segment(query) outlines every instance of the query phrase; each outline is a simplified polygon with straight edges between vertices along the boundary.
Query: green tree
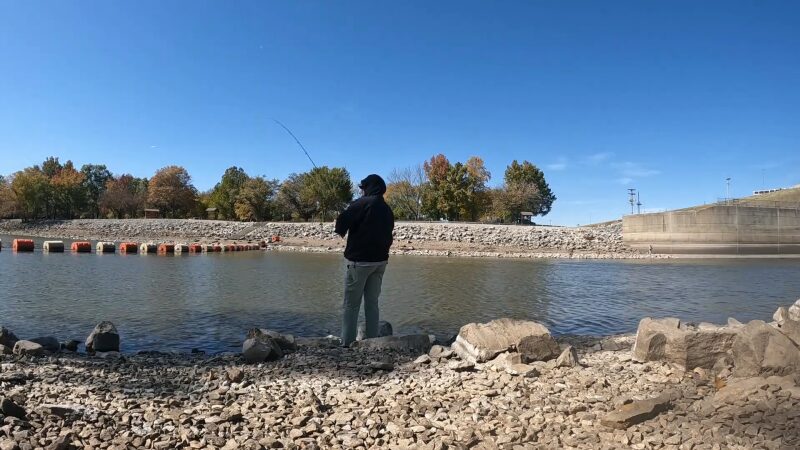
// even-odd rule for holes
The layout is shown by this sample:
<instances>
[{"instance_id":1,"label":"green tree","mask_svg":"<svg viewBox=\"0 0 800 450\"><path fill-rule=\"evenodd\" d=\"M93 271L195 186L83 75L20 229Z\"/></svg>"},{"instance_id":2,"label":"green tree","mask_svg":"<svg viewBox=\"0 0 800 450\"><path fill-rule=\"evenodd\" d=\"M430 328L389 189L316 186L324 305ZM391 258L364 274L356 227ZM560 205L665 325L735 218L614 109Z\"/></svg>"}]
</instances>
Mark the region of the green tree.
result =
<instances>
[{"instance_id":1,"label":"green tree","mask_svg":"<svg viewBox=\"0 0 800 450\"><path fill-rule=\"evenodd\" d=\"M160 210L167 217L176 218L185 217L194 210L197 198L197 190L191 183L191 178L185 168L178 166L167 166L157 171L148 184L148 204Z\"/></svg>"},{"instance_id":2,"label":"green tree","mask_svg":"<svg viewBox=\"0 0 800 450\"><path fill-rule=\"evenodd\" d=\"M505 170L505 188L509 199L507 214L509 218L518 218L521 211L528 211L534 214L543 216L549 213L556 198L550 189L541 170L530 162L524 160L521 164L514 160Z\"/></svg>"},{"instance_id":3,"label":"green tree","mask_svg":"<svg viewBox=\"0 0 800 450\"><path fill-rule=\"evenodd\" d=\"M47 177L36 165L25 169L14 174L11 187L17 202L22 219L38 219L47 216L48 211L47 206L50 200L51 194L51 186Z\"/></svg>"},{"instance_id":4,"label":"green tree","mask_svg":"<svg viewBox=\"0 0 800 450\"><path fill-rule=\"evenodd\" d=\"M463 214L471 220L476 221L484 214L490 202L487 184L491 178L490 172L486 168L483 159L477 156L473 156L468 159L465 165L467 181L467 200L466 207Z\"/></svg>"},{"instance_id":5,"label":"green tree","mask_svg":"<svg viewBox=\"0 0 800 450\"><path fill-rule=\"evenodd\" d=\"M452 166L447 158L442 153L434 156L423 164L423 168L427 182L422 191L422 210L424 214L431 218L437 219L444 218L448 218L447 210L448 200L444 199L448 174L450 173Z\"/></svg>"},{"instance_id":6,"label":"green tree","mask_svg":"<svg viewBox=\"0 0 800 450\"><path fill-rule=\"evenodd\" d=\"M315 205L315 210L322 221L333 218L333 213L344 209L353 197L352 183L348 171L343 168L330 168L323 166L311 170L304 178L304 183L300 194Z\"/></svg>"},{"instance_id":7,"label":"green tree","mask_svg":"<svg viewBox=\"0 0 800 450\"><path fill-rule=\"evenodd\" d=\"M16 216L17 212L17 203L16 196L11 186L11 181L0 175L0 219L5 218L11 218Z\"/></svg>"},{"instance_id":8,"label":"green tree","mask_svg":"<svg viewBox=\"0 0 800 450\"><path fill-rule=\"evenodd\" d=\"M308 195L304 195L304 188L308 174L305 173L299 174L292 173L281 184L277 194L275 215L283 220L297 219L307 221L313 216L316 206L314 202Z\"/></svg>"},{"instance_id":9,"label":"green tree","mask_svg":"<svg viewBox=\"0 0 800 450\"><path fill-rule=\"evenodd\" d=\"M95 218L99 217L100 211L100 199L106 188L107 182L112 179L112 175L105 165L99 164L84 164L81 168L81 172L84 177L84 185L87 211L88 215Z\"/></svg>"},{"instance_id":10,"label":"green tree","mask_svg":"<svg viewBox=\"0 0 800 450\"><path fill-rule=\"evenodd\" d=\"M235 205L240 192L244 185L250 178L242 168L234 166L227 169L223 175L220 182L216 184L211 193L210 198L210 202L212 206L217 208L218 217L222 219L235 219L237 215L235 209Z\"/></svg>"},{"instance_id":11,"label":"green tree","mask_svg":"<svg viewBox=\"0 0 800 450\"><path fill-rule=\"evenodd\" d=\"M267 180L263 177L255 177L247 180L242 187L236 200L235 205L236 216L240 220L245 221L264 221L271 219L271 211L272 203L278 184L278 180Z\"/></svg>"}]
</instances>

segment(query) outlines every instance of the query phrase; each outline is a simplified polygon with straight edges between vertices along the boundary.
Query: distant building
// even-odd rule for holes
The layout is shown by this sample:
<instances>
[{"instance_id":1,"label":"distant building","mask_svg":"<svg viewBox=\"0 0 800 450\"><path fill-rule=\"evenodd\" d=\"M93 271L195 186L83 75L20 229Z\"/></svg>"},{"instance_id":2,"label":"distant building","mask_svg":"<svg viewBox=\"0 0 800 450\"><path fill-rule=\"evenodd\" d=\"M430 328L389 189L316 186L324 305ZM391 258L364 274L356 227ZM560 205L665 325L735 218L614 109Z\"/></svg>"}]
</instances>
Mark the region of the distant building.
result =
<instances>
[{"instance_id":1,"label":"distant building","mask_svg":"<svg viewBox=\"0 0 800 450\"><path fill-rule=\"evenodd\" d=\"M761 190L753 191L753 195L758 195L770 193L784 190L784 188L777 188L773 189Z\"/></svg>"},{"instance_id":2,"label":"distant building","mask_svg":"<svg viewBox=\"0 0 800 450\"><path fill-rule=\"evenodd\" d=\"M216 207L211 207L206 209L207 219L212 220L216 220L218 216L218 212Z\"/></svg>"},{"instance_id":3,"label":"distant building","mask_svg":"<svg viewBox=\"0 0 800 450\"><path fill-rule=\"evenodd\" d=\"M146 219L149 218L153 219L161 217L160 216L160 210L158 209L144 209L144 216Z\"/></svg>"},{"instance_id":4,"label":"distant building","mask_svg":"<svg viewBox=\"0 0 800 450\"><path fill-rule=\"evenodd\" d=\"M519 219L521 224L529 224L533 223L533 219L534 215L532 212L528 212L522 211L524 212L520 212L520 219Z\"/></svg>"}]
</instances>

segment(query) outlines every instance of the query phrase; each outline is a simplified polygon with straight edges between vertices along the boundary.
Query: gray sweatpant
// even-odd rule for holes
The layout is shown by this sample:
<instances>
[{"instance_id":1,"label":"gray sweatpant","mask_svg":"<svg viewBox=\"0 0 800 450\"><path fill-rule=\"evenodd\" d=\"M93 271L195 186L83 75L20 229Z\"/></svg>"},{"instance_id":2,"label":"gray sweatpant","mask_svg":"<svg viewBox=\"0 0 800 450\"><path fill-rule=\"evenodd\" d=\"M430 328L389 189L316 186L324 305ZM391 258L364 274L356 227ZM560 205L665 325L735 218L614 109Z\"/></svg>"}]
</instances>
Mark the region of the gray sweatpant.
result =
<instances>
[{"instance_id":1,"label":"gray sweatpant","mask_svg":"<svg viewBox=\"0 0 800 450\"><path fill-rule=\"evenodd\" d=\"M381 290L382 280L386 267L386 263L362 266L349 262L347 266L343 307L343 315L341 339L344 346L348 346L356 339L358 318L363 295L366 327L366 338L377 337L378 333L379 313L379 298Z\"/></svg>"}]
</instances>

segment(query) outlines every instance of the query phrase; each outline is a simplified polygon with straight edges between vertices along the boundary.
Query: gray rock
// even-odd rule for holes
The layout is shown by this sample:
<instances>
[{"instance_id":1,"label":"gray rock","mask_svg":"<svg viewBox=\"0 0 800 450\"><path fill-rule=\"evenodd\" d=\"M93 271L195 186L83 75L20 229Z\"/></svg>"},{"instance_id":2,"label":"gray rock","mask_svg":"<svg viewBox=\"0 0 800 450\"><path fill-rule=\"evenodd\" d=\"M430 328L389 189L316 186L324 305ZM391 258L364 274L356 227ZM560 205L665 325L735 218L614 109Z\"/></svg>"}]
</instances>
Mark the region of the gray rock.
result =
<instances>
[{"instance_id":1,"label":"gray rock","mask_svg":"<svg viewBox=\"0 0 800 450\"><path fill-rule=\"evenodd\" d=\"M755 320L742 327L733 344L734 377L754 377L762 375L787 375L800 372L800 350L795 343L780 331L762 321Z\"/></svg>"},{"instance_id":2,"label":"gray rock","mask_svg":"<svg viewBox=\"0 0 800 450\"><path fill-rule=\"evenodd\" d=\"M427 353L430 349L432 345L433 339L430 335L424 335L420 334L418 335L386 336L385 337L371 338L353 342L350 347L365 350L395 350L422 353Z\"/></svg>"},{"instance_id":3,"label":"gray rock","mask_svg":"<svg viewBox=\"0 0 800 450\"><path fill-rule=\"evenodd\" d=\"M519 363L515 363L509 365L505 367L506 372L510 374L525 377L537 377L542 373L536 366L527 364Z\"/></svg>"},{"instance_id":4,"label":"gray rock","mask_svg":"<svg viewBox=\"0 0 800 450\"><path fill-rule=\"evenodd\" d=\"M77 352L80 342L76 340L71 340L63 342L61 344L62 349L72 352Z\"/></svg>"},{"instance_id":5,"label":"gray rock","mask_svg":"<svg viewBox=\"0 0 800 450\"><path fill-rule=\"evenodd\" d=\"M430 349L429 353L428 353L431 358L438 359L445 359L450 357L455 353L449 348L445 347L441 345L433 345Z\"/></svg>"},{"instance_id":6,"label":"gray rock","mask_svg":"<svg viewBox=\"0 0 800 450\"><path fill-rule=\"evenodd\" d=\"M254 328L249 330L246 337L250 338L262 336L268 336L273 342L277 344L281 351L281 356L285 353L293 352L297 350L297 342L293 335L280 333L276 331L265 329Z\"/></svg>"},{"instance_id":7,"label":"gray rock","mask_svg":"<svg viewBox=\"0 0 800 450\"><path fill-rule=\"evenodd\" d=\"M13 348L14 344L19 340L16 335L5 327L0 326L0 345L2 345Z\"/></svg>"},{"instance_id":8,"label":"gray rock","mask_svg":"<svg viewBox=\"0 0 800 450\"><path fill-rule=\"evenodd\" d=\"M64 435L59 436L51 445L47 447L47 450L73 450L77 448L72 442L74 438L73 434L71 432Z\"/></svg>"},{"instance_id":9,"label":"gray rock","mask_svg":"<svg viewBox=\"0 0 800 450\"><path fill-rule=\"evenodd\" d=\"M688 370L698 367L710 369L719 358L730 353L736 335L744 327L720 327L709 324L705 324L701 327L683 324L677 318L657 319L644 318L640 321L633 350L633 358L639 362L664 360L678 365Z\"/></svg>"},{"instance_id":10,"label":"gray rock","mask_svg":"<svg viewBox=\"0 0 800 450\"><path fill-rule=\"evenodd\" d=\"M608 427L618 429L625 429L631 426L653 418L670 408L676 395L670 392L654 398L644 400L634 401L622 405L610 412L601 420L601 424Z\"/></svg>"},{"instance_id":11,"label":"gray rock","mask_svg":"<svg viewBox=\"0 0 800 450\"><path fill-rule=\"evenodd\" d=\"M553 338L549 334L540 336L528 336L522 339L517 345L517 350L521 357L524 363L528 363L536 361L547 361L558 356L560 352L560 348Z\"/></svg>"},{"instance_id":12,"label":"gray rock","mask_svg":"<svg viewBox=\"0 0 800 450\"><path fill-rule=\"evenodd\" d=\"M779 330L797 345L800 346L800 321L794 320L786 317L782 324L779 324Z\"/></svg>"},{"instance_id":13,"label":"gray rock","mask_svg":"<svg viewBox=\"0 0 800 450\"><path fill-rule=\"evenodd\" d=\"M13 347L9 347L5 345L1 344L0 345L0 355L9 355L13 354Z\"/></svg>"},{"instance_id":14,"label":"gray rock","mask_svg":"<svg viewBox=\"0 0 800 450\"><path fill-rule=\"evenodd\" d=\"M272 339L266 336L248 338L243 342L242 353L246 361L252 363L256 363L263 362L269 359L276 359L281 357L280 348Z\"/></svg>"},{"instance_id":15,"label":"gray rock","mask_svg":"<svg viewBox=\"0 0 800 450\"><path fill-rule=\"evenodd\" d=\"M4 415L8 416L15 417L22 420L26 420L27 414L25 409L17 404L9 398L3 398L0 402L0 410Z\"/></svg>"},{"instance_id":16,"label":"gray rock","mask_svg":"<svg viewBox=\"0 0 800 450\"><path fill-rule=\"evenodd\" d=\"M46 351L50 352L55 353L59 351L61 347L60 342L54 337L38 337L36 338L30 339L30 341L41 345Z\"/></svg>"},{"instance_id":17,"label":"gray rock","mask_svg":"<svg viewBox=\"0 0 800 450\"><path fill-rule=\"evenodd\" d=\"M241 382L244 378L244 373L241 368L235 367L226 369L226 375L228 380L233 383L237 383Z\"/></svg>"},{"instance_id":18,"label":"gray rock","mask_svg":"<svg viewBox=\"0 0 800 450\"><path fill-rule=\"evenodd\" d=\"M390 371L394 370L394 364L390 362L385 362L380 361L376 362L371 362L368 367L374 371Z\"/></svg>"},{"instance_id":19,"label":"gray rock","mask_svg":"<svg viewBox=\"0 0 800 450\"><path fill-rule=\"evenodd\" d=\"M393 328L391 324L387 321L379 321L378 330L378 337L382 337L389 336L393 335ZM366 338L366 329L364 323L360 323L358 327L357 335L356 340L362 340Z\"/></svg>"},{"instance_id":20,"label":"gray rock","mask_svg":"<svg viewBox=\"0 0 800 450\"><path fill-rule=\"evenodd\" d=\"M475 364L471 362L465 361L461 361L455 360L457 361L452 361L447 365L448 369L458 372L463 372L470 371L474 370Z\"/></svg>"},{"instance_id":21,"label":"gray rock","mask_svg":"<svg viewBox=\"0 0 800 450\"><path fill-rule=\"evenodd\" d=\"M417 364L428 364L432 362L431 358L428 354L424 354L415 359L414 363Z\"/></svg>"},{"instance_id":22,"label":"gray rock","mask_svg":"<svg viewBox=\"0 0 800 450\"><path fill-rule=\"evenodd\" d=\"M546 348L558 347L551 337L547 328L536 322L503 318L484 324L471 323L462 327L452 348L462 359L472 362L485 362L490 360L500 353L519 348L523 340L529 355L520 350L524 358L529 357L534 358Z\"/></svg>"},{"instance_id":23,"label":"gray rock","mask_svg":"<svg viewBox=\"0 0 800 450\"><path fill-rule=\"evenodd\" d=\"M23 356L44 356L48 353L40 344L33 342L25 340L18 340L15 344L13 350L13 354Z\"/></svg>"},{"instance_id":24,"label":"gray rock","mask_svg":"<svg viewBox=\"0 0 800 450\"><path fill-rule=\"evenodd\" d=\"M571 345L566 347L556 361L555 364L556 367L575 367L579 365L577 351Z\"/></svg>"},{"instance_id":25,"label":"gray rock","mask_svg":"<svg viewBox=\"0 0 800 450\"><path fill-rule=\"evenodd\" d=\"M326 348L332 348L341 346L341 342L340 338L333 336L327 336L325 337L297 337L295 340L297 346L303 347Z\"/></svg>"},{"instance_id":26,"label":"gray rock","mask_svg":"<svg viewBox=\"0 0 800 450\"><path fill-rule=\"evenodd\" d=\"M120 351L120 338L116 328L110 321L103 321L97 325L85 341L86 352L103 352Z\"/></svg>"}]
</instances>

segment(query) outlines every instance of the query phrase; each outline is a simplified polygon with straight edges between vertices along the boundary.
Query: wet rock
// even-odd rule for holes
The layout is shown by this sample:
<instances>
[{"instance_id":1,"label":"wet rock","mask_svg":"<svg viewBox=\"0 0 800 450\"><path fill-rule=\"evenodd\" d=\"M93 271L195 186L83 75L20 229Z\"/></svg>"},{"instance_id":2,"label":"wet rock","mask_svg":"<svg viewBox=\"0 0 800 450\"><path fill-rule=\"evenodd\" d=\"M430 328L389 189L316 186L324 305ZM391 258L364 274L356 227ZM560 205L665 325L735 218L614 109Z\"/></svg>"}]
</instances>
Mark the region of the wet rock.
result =
<instances>
[{"instance_id":1,"label":"wet rock","mask_svg":"<svg viewBox=\"0 0 800 450\"><path fill-rule=\"evenodd\" d=\"M6 416L14 417L22 420L26 420L27 416L26 410L22 407L18 405L12 400L8 398L2 398L0 401L0 411Z\"/></svg>"},{"instance_id":2,"label":"wet rock","mask_svg":"<svg viewBox=\"0 0 800 450\"><path fill-rule=\"evenodd\" d=\"M390 371L394 370L394 364L390 362L378 361L374 362L369 363L369 368L374 371Z\"/></svg>"},{"instance_id":3,"label":"wet rock","mask_svg":"<svg viewBox=\"0 0 800 450\"><path fill-rule=\"evenodd\" d=\"M548 334L546 335L541 335L529 336L522 338L516 347L524 363L529 363L537 361L547 361L559 356L560 348L553 338Z\"/></svg>"},{"instance_id":4,"label":"wet rock","mask_svg":"<svg viewBox=\"0 0 800 450\"><path fill-rule=\"evenodd\" d=\"M72 352L76 352L78 351L78 347L80 344L80 342L76 340L70 340L61 343L61 348L64 350Z\"/></svg>"},{"instance_id":5,"label":"wet rock","mask_svg":"<svg viewBox=\"0 0 800 450\"><path fill-rule=\"evenodd\" d=\"M266 361L269 359L276 359L281 358L280 347L267 336L263 335L261 336L248 338L243 342L242 353L246 361L250 363L257 363Z\"/></svg>"},{"instance_id":6,"label":"wet rock","mask_svg":"<svg viewBox=\"0 0 800 450\"><path fill-rule=\"evenodd\" d=\"M485 362L490 360L500 353L516 349L526 358L537 358L543 349L558 348L545 326L535 322L504 318L491 321L485 324L471 323L462 327L452 348L462 359L472 362ZM521 344L525 346L524 351L520 349Z\"/></svg>"},{"instance_id":7,"label":"wet rock","mask_svg":"<svg viewBox=\"0 0 800 450\"><path fill-rule=\"evenodd\" d=\"M60 350L61 346L59 341L54 337L38 337L29 340L42 346L45 350L49 352L56 353Z\"/></svg>"},{"instance_id":8,"label":"wet rock","mask_svg":"<svg viewBox=\"0 0 800 450\"><path fill-rule=\"evenodd\" d=\"M633 350L633 358L639 362L664 360L678 365L688 370L698 367L711 368L720 357L730 352L735 338L741 327L721 327L710 324L702 324L698 326L684 324L677 318L656 319L646 318L640 321Z\"/></svg>"},{"instance_id":9,"label":"wet rock","mask_svg":"<svg viewBox=\"0 0 800 450\"><path fill-rule=\"evenodd\" d=\"M295 340L297 347L331 348L340 347L341 345L341 341L339 337L333 336L327 336L323 337L297 337Z\"/></svg>"},{"instance_id":10,"label":"wet rock","mask_svg":"<svg viewBox=\"0 0 800 450\"><path fill-rule=\"evenodd\" d=\"M557 359L555 363L555 367L575 367L579 365L577 352L573 346L570 345L565 348L561 354Z\"/></svg>"},{"instance_id":11,"label":"wet rock","mask_svg":"<svg viewBox=\"0 0 800 450\"><path fill-rule=\"evenodd\" d=\"M742 328L733 345L734 377L754 377L762 375L787 375L800 371L800 349L787 337L777 329L760 320L750 322Z\"/></svg>"},{"instance_id":12,"label":"wet rock","mask_svg":"<svg viewBox=\"0 0 800 450\"><path fill-rule=\"evenodd\" d=\"M631 402L620 406L609 413L601 420L601 424L607 427L618 429L626 429L631 426L652 419L670 408L676 393L668 392L657 397L644 400L632 401Z\"/></svg>"},{"instance_id":13,"label":"wet rock","mask_svg":"<svg viewBox=\"0 0 800 450\"><path fill-rule=\"evenodd\" d=\"M85 342L86 352L118 352L120 349L120 337L116 328L112 322L108 321L103 321L98 324L87 338Z\"/></svg>"},{"instance_id":14,"label":"wet rock","mask_svg":"<svg viewBox=\"0 0 800 450\"><path fill-rule=\"evenodd\" d=\"M19 340L15 334L6 328L0 325L0 345L4 345L4 346L13 348L14 344Z\"/></svg>"},{"instance_id":15,"label":"wet rock","mask_svg":"<svg viewBox=\"0 0 800 450\"><path fill-rule=\"evenodd\" d=\"M370 338L353 342L351 347L363 350L372 350L376 351L385 350L394 350L421 353L427 353L430 349L432 345L433 339L430 335L424 335L421 334L417 335L389 336L374 338Z\"/></svg>"},{"instance_id":16,"label":"wet rock","mask_svg":"<svg viewBox=\"0 0 800 450\"><path fill-rule=\"evenodd\" d=\"M384 321L380 320L378 326L378 337L382 337L389 336L393 335L393 327L388 321ZM356 340L362 340L366 338L366 327L364 323L359 323Z\"/></svg>"},{"instance_id":17,"label":"wet rock","mask_svg":"<svg viewBox=\"0 0 800 450\"><path fill-rule=\"evenodd\" d=\"M283 354L293 352L297 350L297 343L295 337L289 334L284 334L271 330L254 328L248 331L247 338L250 338L262 336L266 336L279 346L281 351Z\"/></svg>"},{"instance_id":18,"label":"wet rock","mask_svg":"<svg viewBox=\"0 0 800 450\"><path fill-rule=\"evenodd\" d=\"M13 354L13 347L9 347L2 344L0 344L0 355L9 355Z\"/></svg>"},{"instance_id":19,"label":"wet rock","mask_svg":"<svg viewBox=\"0 0 800 450\"><path fill-rule=\"evenodd\" d=\"M31 341L23 340L18 340L15 344L13 350L13 354L23 356L45 356L48 352L39 344Z\"/></svg>"}]
</instances>

